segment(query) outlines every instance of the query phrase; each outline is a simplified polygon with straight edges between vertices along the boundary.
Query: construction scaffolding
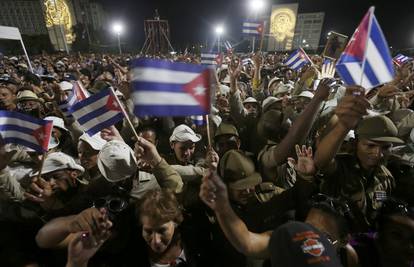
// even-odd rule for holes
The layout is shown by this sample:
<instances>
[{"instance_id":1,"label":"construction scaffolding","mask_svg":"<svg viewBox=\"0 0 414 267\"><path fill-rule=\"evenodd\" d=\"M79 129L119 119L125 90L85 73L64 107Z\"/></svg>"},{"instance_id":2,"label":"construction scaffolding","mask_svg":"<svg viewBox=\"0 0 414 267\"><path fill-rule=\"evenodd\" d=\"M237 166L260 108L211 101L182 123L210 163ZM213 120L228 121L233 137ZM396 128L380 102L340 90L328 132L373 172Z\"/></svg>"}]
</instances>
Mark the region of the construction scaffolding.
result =
<instances>
[{"instance_id":1,"label":"construction scaffolding","mask_svg":"<svg viewBox=\"0 0 414 267\"><path fill-rule=\"evenodd\" d=\"M163 54L174 51L170 41L170 36L169 25L167 20L161 20L156 10L154 19L144 21L144 30L146 39L143 46L141 50L141 54L152 55L158 55Z\"/></svg>"}]
</instances>

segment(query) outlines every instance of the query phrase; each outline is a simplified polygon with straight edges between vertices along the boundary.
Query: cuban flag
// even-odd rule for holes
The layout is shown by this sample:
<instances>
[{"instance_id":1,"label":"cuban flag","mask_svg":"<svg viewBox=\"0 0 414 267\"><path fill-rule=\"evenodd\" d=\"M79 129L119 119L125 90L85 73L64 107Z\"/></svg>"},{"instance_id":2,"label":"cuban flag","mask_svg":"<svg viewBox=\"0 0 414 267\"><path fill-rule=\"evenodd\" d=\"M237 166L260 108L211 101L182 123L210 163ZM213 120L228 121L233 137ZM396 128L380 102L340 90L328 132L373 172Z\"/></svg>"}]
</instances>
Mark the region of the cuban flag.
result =
<instances>
[{"instance_id":1,"label":"cuban flag","mask_svg":"<svg viewBox=\"0 0 414 267\"><path fill-rule=\"evenodd\" d=\"M28 115L17 112L5 111L0 111L0 133L4 143L10 143L19 144L34 150L41 153L48 151L49 142L53 126L53 121L39 119Z\"/></svg>"},{"instance_id":2,"label":"cuban flag","mask_svg":"<svg viewBox=\"0 0 414 267\"><path fill-rule=\"evenodd\" d=\"M205 116L199 115L195 116L190 116L191 119L194 125L195 124L197 126L202 126L207 123L205 121Z\"/></svg>"},{"instance_id":3,"label":"cuban flag","mask_svg":"<svg viewBox=\"0 0 414 267\"><path fill-rule=\"evenodd\" d=\"M224 40L224 45L228 53L231 53L233 49L233 48L230 42L226 40L225 42Z\"/></svg>"},{"instance_id":4,"label":"cuban flag","mask_svg":"<svg viewBox=\"0 0 414 267\"><path fill-rule=\"evenodd\" d=\"M89 135L92 136L97 133L103 129L116 124L118 122L124 118L124 114L123 110L119 101L113 92L112 88L106 88L100 92L89 97L73 105L70 109L70 111L79 124L81 129Z\"/></svg>"},{"instance_id":5,"label":"cuban flag","mask_svg":"<svg viewBox=\"0 0 414 267\"><path fill-rule=\"evenodd\" d=\"M134 112L136 116L185 116L210 114L210 109L211 87L212 69L208 67L200 65L170 62L163 60L153 60L141 58L133 61L132 68L132 82L133 92L132 97L134 104Z\"/></svg>"},{"instance_id":6,"label":"cuban flag","mask_svg":"<svg viewBox=\"0 0 414 267\"><path fill-rule=\"evenodd\" d=\"M202 51L201 54L201 64L204 65L221 65L222 59L222 58L221 54L216 52L210 51Z\"/></svg>"},{"instance_id":7,"label":"cuban flag","mask_svg":"<svg viewBox=\"0 0 414 267\"><path fill-rule=\"evenodd\" d=\"M250 65L248 64L254 65L254 63L252 59L250 58L246 58L242 59L242 64L243 66Z\"/></svg>"},{"instance_id":8,"label":"cuban flag","mask_svg":"<svg viewBox=\"0 0 414 267\"><path fill-rule=\"evenodd\" d=\"M302 50L304 49L299 48L294 52L285 60L283 64L292 69L295 71L299 70L300 69L307 64L311 64L312 63L305 51Z\"/></svg>"},{"instance_id":9,"label":"cuban flag","mask_svg":"<svg viewBox=\"0 0 414 267\"><path fill-rule=\"evenodd\" d=\"M395 75L391 56L388 45L377 20L374 14L374 8L371 7L354 33L338 61L336 68L338 73L347 85L359 85L368 90L379 85L392 81Z\"/></svg>"},{"instance_id":10,"label":"cuban flag","mask_svg":"<svg viewBox=\"0 0 414 267\"><path fill-rule=\"evenodd\" d=\"M69 95L67 99L58 103L59 109L61 110L65 117L69 118L73 117L72 116L70 112L70 107L71 107L75 104L89 97L89 93L84 89L80 81L74 81L72 91Z\"/></svg>"},{"instance_id":11,"label":"cuban flag","mask_svg":"<svg viewBox=\"0 0 414 267\"><path fill-rule=\"evenodd\" d=\"M243 22L242 29L242 33L248 35L261 35L263 32L263 22L253 21L245 21L247 22Z\"/></svg>"},{"instance_id":12,"label":"cuban flag","mask_svg":"<svg viewBox=\"0 0 414 267\"><path fill-rule=\"evenodd\" d=\"M397 54L393 59L394 62L399 66L400 66L409 61L413 59L409 57L402 54Z\"/></svg>"}]
</instances>

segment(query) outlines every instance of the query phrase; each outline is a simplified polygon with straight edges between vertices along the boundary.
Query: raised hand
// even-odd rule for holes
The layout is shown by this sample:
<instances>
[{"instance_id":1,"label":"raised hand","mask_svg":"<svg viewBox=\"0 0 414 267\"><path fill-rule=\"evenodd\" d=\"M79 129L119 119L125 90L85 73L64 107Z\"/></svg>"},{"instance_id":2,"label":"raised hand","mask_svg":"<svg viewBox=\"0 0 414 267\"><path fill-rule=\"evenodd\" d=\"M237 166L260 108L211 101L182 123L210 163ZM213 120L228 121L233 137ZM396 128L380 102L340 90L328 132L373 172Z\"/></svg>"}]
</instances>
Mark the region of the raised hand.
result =
<instances>
[{"instance_id":1,"label":"raised hand","mask_svg":"<svg viewBox=\"0 0 414 267\"><path fill-rule=\"evenodd\" d=\"M307 148L304 144L301 149L300 146L296 144L295 148L297 157L297 163L296 160L292 158L288 158L288 161L293 164L295 169L302 177L306 177L313 176L316 172L316 167L313 158L312 146Z\"/></svg>"},{"instance_id":2,"label":"raised hand","mask_svg":"<svg viewBox=\"0 0 414 267\"><path fill-rule=\"evenodd\" d=\"M208 167L209 165L210 170L214 172L216 171L218 166L219 158L218 154L214 151L214 149L210 147L207 152L206 156L206 160Z\"/></svg>"},{"instance_id":3,"label":"raised hand","mask_svg":"<svg viewBox=\"0 0 414 267\"><path fill-rule=\"evenodd\" d=\"M162 159L157 150L155 145L147 140L141 137L137 137L139 138L135 144L134 152L138 162L142 161L148 164L152 167L156 166L157 164L161 162Z\"/></svg>"},{"instance_id":4,"label":"raised hand","mask_svg":"<svg viewBox=\"0 0 414 267\"><path fill-rule=\"evenodd\" d=\"M335 64L333 62L329 62L331 63L323 64L322 67L321 72L318 72L318 79L330 78L334 78L335 72Z\"/></svg>"},{"instance_id":5,"label":"raised hand","mask_svg":"<svg viewBox=\"0 0 414 267\"><path fill-rule=\"evenodd\" d=\"M207 175L202 178L202 183L200 189L199 195L203 202L213 210L216 211L225 205L228 205L229 203L227 188L221 179L215 172L210 171Z\"/></svg>"},{"instance_id":6,"label":"raised hand","mask_svg":"<svg viewBox=\"0 0 414 267\"><path fill-rule=\"evenodd\" d=\"M93 244L93 239L92 235L88 232L78 232L71 241L68 246L68 259L66 267L86 267L90 258L92 258L109 236L109 234L96 245Z\"/></svg>"},{"instance_id":7,"label":"raised hand","mask_svg":"<svg viewBox=\"0 0 414 267\"><path fill-rule=\"evenodd\" d=\"M370 106L370 104L364 96L364 88L358 86L347 87L346 94L338 104L337 108L335 109L335 113L338 117L338 123L345 127L347 129L352 129L356 127L356 126L363 116L367 114L367 110Z\"/></svg>"},{"instance_id":8,"label":"raised hand","mask_svg":"<svg viewBox=\"0 0 414 267\"><path fill-rule=\"evenodd\" d=\"M109 142L109 141L116 140L124 142L124 141L121 135L118 130L117 130L115 126L111 126L108 128L104 128L106 129L101 130L101 138Z\"/></svg>"},{"instance_id":9,"label":"raised hand","mask_svg":"<svg viewBox=\"0 0 414 267\"><path fill-rule=\"evenodd\" d=\"M41 177L36 177L34 178L33 178L31 183L29 187L30 188L30 192L25 192L24 195L27 200L38 203L43 203L50 199L53 195L53 191L50 182L47 181Z\"/></svg>"},{"instance_id":10,"label":"raised hand","mask_svg":"<svg viewBox=\"0 0 414 267\"><path fill-rule=\"evenodd\" d=\"M315 92L315 96L313 97L316 97L322 100L326 100L329 96L331 92L332 89L330 85L331 85L334 80L330 78L325 78L321 80Z\"/></svg>"}]
</instances>

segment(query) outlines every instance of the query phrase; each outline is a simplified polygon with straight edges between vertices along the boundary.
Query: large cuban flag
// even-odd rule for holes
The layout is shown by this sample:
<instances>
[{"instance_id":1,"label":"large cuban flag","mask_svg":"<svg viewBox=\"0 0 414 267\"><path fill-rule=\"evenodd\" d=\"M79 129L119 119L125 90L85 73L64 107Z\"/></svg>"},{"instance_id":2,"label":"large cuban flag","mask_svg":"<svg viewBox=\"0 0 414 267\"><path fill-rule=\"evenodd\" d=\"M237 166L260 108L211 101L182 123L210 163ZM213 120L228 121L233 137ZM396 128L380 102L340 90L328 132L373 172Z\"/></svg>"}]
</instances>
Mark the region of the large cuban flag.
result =
<instances>
[{"instance_id":1,"label":"large cuban flag","mask_svg":"<svg viewBox=\"0 0 414 267\"><path fill-rule=\"evenodd\" d=\"M211 85L212 69L206 66L200 65L181 63L176 63L164 60L138 59L132 63L132 82L133 92L132 96L134 104L134 112L136 116L179 116L202 115L210 113Z\"/></svg>"},{"instance_id":2,"label":"large cuban flag","mask_svg":"<svg viewBox=\"0 0 414 267\"><path fill-rule=\"evenodd\" d=\"M392 81L394 77L394 71L393 64L388 45L377 20L374 14L374 8L371 7L354 33L338 61L336 68L338 73L347 85L360 85L368 90L379 85Z\"/></svg>"},{"instance_id":3,"label":"large cuban flag","mask_svg":"<svg viewBox=\"0 0 414 267\"><path fill-rule=\"evenodd\" d=\"M19 144L25 146L38 152L45 152L48 150L49 142L53 126L53 121L39 119L28 115L17 112L7 111L0 111L0 134L2 138L4 143L10 143Z\"/></svg>"}]
</instances>

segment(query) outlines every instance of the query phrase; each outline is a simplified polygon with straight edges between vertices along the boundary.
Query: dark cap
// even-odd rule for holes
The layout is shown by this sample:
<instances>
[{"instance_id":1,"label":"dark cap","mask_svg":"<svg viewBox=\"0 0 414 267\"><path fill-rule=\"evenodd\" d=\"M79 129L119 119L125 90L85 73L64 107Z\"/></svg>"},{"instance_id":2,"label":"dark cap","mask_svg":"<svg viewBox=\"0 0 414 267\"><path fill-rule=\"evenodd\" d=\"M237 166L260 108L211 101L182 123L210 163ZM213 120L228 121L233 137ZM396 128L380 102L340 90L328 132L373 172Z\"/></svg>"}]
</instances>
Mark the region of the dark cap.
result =
<instances>
[{"instance_id":1,"label":"dark cap","mask_svg":"<svg viewBox=\"0 0 414 267\"><path fill-rule=\"evenodd\" d=\"M215 138L222 135L231 135L239 137L238 131L237 130L235 126L231 124L227 123L221 123L217 129L215 133Z\"/></svg>"},{"instance_id":2,"label":"dark cap","mask_svg":"<svg viewBox=\"0 0 414 267\"><path fill-rule=\"evenodd\" d=\"M260 137L265 139L269 139L273 140L275 136L278 136L278 134L281 130L283 121L283 115L280 111L273 109L271 109L262 114L257 125L257 132Z\"/></svg>"},{"instance_id":3,"label":"dark cap","mask_svg":"<svg viewBox=\"0 0 414 267\"><path fill-rule=\"evenodd\" d=\"M271 255L271 262L273 267L300 267L304 266L319 267L337 267L342 266L337 256L334 248L325 235L314 227L308 224L300 222L289 222L277 228L272 234L269 244L269 251Z\"/></svg>"},{"instance_id":4,"label":"dark cap","mask_svg":"<svg viewBox=\"0 0 414 267\"><path fill-rule=\"evenodd\" d=\"M363 138L368 139L374 141L384 142L401 143L405 142L396 136L398 136L398 131L396 127L392 121L387 117L382 115L380 116L369 117L362 120L359 124L355 132L358 138Z\"/></svg>"},{"instance_id":5,"label":"dark cap","mask_svg":"<svg viewBox=\"0 0 414 267\"><path fill-rule=\"evenodd\" d=\"M230 188L238 190L242 190L250 188L255 186L261 183L262 179L259 173L255 171L255 166L252 160L241 152L237 150L230 150L224 154L219 164L219 171L220 175L225 183L227 183Z\"/></svg>"}]
</instances>

